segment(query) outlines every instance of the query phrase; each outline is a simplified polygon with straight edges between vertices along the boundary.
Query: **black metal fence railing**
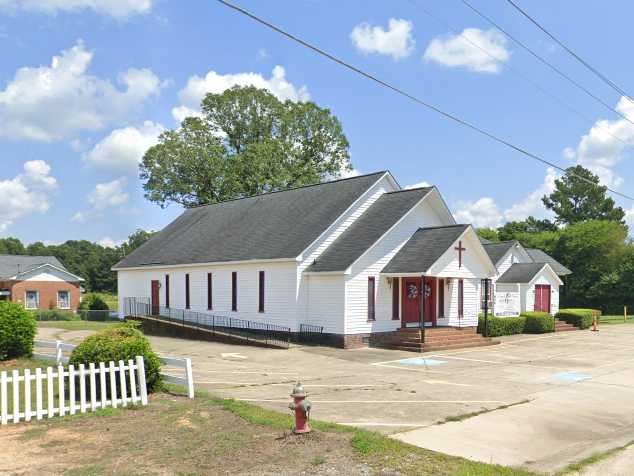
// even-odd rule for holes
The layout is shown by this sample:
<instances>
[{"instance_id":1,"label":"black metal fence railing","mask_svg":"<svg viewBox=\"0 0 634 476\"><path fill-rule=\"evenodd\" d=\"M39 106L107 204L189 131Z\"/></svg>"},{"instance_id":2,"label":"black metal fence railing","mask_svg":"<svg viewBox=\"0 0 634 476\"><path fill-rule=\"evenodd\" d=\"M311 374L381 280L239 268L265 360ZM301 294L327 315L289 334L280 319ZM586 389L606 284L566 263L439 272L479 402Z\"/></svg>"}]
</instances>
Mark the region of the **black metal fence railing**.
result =
<instances>
[{"instance_id":1,"label":"black metal fence railing","mask_svg":"<svg viewBox=\"0 0 634 476\"><path fill-rule=\"evenodd\" d=\"M275 346L288 348L291 337L291 329L287 327L254 321L246 320L183 309L162 307L153 309L149 298L124 298L124 316L139 317L147 316L169 322L223 333L228 335L241 337L246 340Z\"/></svg>"},{"instance_id":2,"label":"black metal fence railing","mask_svg":"<svg viewBox=\"0 0 634 476\"><path fill-rule=\"evenodd\" d=\"M321 342L321 335L322 337L324 327L302 323L300 326L298 336L298 341L302 343L309 344L317 344Z\"/></svg>"}]
</instances>

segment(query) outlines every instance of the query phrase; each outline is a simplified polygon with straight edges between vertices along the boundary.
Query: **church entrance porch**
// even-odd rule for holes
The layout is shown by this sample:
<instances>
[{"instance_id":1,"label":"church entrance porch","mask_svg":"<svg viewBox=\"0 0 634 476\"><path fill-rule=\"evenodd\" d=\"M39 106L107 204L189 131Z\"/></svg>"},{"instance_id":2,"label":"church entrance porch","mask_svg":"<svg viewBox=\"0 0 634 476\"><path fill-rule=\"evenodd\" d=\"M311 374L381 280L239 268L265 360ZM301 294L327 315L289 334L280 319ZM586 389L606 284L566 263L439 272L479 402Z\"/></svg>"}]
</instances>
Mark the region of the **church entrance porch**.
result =
<instances>
[{"instance_id":1,"label":"church entrance porch","mask_svg":"<svg viewBox=\"0 0 634 476\"><path fill-rule=\"evenodd\" d=\"M438 281L436 277L405 277L401 279L402 287L401 291L402 295L401 305L402 309L402 327L406 328L415 327L420 327L422 316L425 326L436 326L438 313ZM423 307L423 312L421 317L421 302Z\"/></svg>"}]
</instances>

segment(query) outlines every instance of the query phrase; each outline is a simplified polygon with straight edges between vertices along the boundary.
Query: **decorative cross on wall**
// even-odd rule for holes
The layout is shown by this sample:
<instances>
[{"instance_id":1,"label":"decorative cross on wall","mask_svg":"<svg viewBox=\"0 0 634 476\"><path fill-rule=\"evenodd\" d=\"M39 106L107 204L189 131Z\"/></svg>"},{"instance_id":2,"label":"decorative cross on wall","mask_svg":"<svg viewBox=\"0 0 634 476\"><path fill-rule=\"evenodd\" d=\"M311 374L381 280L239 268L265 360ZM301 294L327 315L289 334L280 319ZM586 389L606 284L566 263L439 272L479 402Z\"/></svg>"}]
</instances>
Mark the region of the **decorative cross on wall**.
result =
<instances>
[{"instance_id":1,"label":"decorative cross on wall","mask_svg":"<svg viewBox=\"0 0 634 476\"><path fill-rule=\"evenodd\" d=\"M454 248L454 249L458 251L459 257L459 268L461 268L462 264L462 252L467 250L463 247L461 242L460 240L458 246Z\"/></svg>"}]
</instances>

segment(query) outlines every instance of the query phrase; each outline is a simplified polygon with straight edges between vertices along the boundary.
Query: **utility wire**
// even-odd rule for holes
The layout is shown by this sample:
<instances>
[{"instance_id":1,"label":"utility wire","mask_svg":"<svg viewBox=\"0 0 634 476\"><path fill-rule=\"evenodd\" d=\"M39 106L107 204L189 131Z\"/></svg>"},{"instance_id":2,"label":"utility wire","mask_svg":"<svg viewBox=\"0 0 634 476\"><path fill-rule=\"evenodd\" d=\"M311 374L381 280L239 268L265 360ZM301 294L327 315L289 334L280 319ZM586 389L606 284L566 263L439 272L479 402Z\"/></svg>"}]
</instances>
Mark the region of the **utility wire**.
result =
<instances>
[{"instance_id":1,"label":"utility wire","mask_svg":"<svg viewBox=\"0 0 634 476\"><path fill-rule=\"evenodd\" d=\"M599 186L595 182L585 177L569 172L564 168L537 155L530 152L467 121L419 98L383 80L352 65L292 34L247 10L226 0L216 0L221 4L238 12L271 29L299 44L356 73L409 99L414 102L435 112L446 118L458 123L518 152L532 159L554 168L564 173L595 186ZM606 190L616 195L629 200L634 201L633 197L604 186Z\"/></svg>"},{"instance_id":2,"label":"utility wire","mask_svg":"<svg viewBox=\"0 0 634 476\"><path fill-rule=\"evenodd\" d=\"M601 122L599 122L575 108L553 93L543 87L537 82L529 77L521 71L509 64L507 64L508 69L522 79L530 84L539 91L561 105L561 106L585 120L594 123L594 127L598 127L606 133L627 146L631 144L612 133L608 127ZM470 39L468 36L452 27L447 21L435 15L414 0L409 0L413 5L421 10L433 19L476 48L497 62L504 62L500 58Z\"/></svg>"},{"instance_id":3,"label":"utility wire","mask_svg":"<svg viewBox=\"0 0 634 476\"><path fill-rule=\"evenodd\" d=\"M628 94L621 88L585 60L582 58L551 33L536 20L512 0L506 0L511 5L526 18L549 37L578 61L618 93L632 102L634 102L629 94Z\"/></svg>"},{"instance_id":4,"label":"utility wire","mask_svg":"<svg viewBox=\"0 0 634 476\"><path fill-rule=\"evenodd\" d=\"M627 116L611 106L602 99L590 91L573 78L551 63L530 48L520 40L515 37L488 16L481 12L466 0L460 0L461 2L479 16L484 19L510 39L542 63L589 96L598 102L607 109L634 125L634 121L630 120Z\"/></svg>"}]
</instances>

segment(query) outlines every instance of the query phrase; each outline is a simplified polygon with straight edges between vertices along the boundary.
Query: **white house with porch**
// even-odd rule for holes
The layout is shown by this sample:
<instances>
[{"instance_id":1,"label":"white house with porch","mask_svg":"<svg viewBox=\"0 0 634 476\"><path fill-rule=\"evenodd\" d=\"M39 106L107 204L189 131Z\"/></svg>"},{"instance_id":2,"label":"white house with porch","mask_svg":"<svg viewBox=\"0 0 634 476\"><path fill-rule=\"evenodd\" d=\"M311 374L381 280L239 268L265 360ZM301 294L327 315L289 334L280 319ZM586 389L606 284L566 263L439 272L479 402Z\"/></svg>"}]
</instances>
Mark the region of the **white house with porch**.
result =
<instances>
[{"instance_id":1,"label":"white house with porch","mask_svg":"<svg viewBox=\"0 0 634 476\"><path fill-rule=\"evenodd\" d=\"M546 312L554 315L558 312L560 290L564 283L562 279L573 272L541 250L535 249L526 249L516 240L494 243L488 241L481 238L485 249L496 266L496 274L490 282L491 296L489 303L489 308L495 316L500 317L516 316L523 312L532 311ZM485 306L481 295L481 309Z\"/></svg>"},{"instance_id":2,"label":"white house with porch","mask_svg":"<svg viewBox=\"0 0 634 476\"><path fill-rule=\"evenodd\" d=\"M292 332L298 332L302 323L322 327L324 341L346 347L377 343L393 345L416 339L424 325L427 345L436 330L443 336L453 329L475 346L482 338L475 333L479 311L482 279L497 279L499 271L471 225L457 224L436 187L402 189L388 171L365 175L188 209L161 232L116 265L120 305L123 314L125 298L145 298L151 300L151 314L160 314L169 309L183 309L289 327Z\"/></svg>"}]
</instances>

